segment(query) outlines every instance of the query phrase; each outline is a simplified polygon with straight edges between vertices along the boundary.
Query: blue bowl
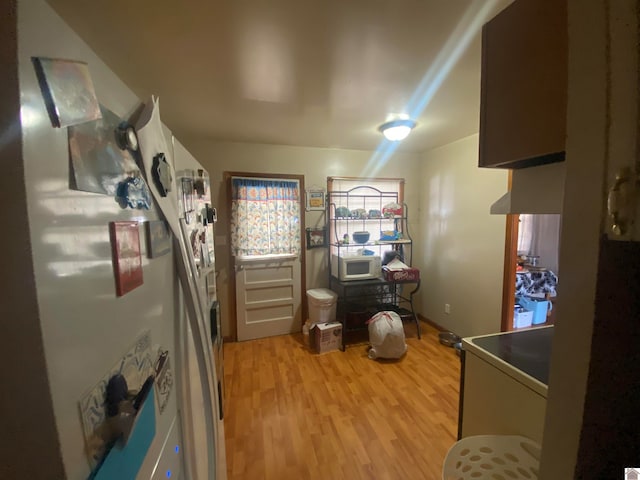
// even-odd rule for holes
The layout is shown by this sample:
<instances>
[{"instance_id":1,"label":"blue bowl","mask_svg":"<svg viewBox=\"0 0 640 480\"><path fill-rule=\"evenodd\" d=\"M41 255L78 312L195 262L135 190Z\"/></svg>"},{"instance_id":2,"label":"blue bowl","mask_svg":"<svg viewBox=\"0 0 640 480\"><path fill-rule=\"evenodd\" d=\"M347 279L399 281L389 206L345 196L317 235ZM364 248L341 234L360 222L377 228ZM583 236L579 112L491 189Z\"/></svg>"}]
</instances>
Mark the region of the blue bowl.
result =
<instances>
[{"instance_id":1,"label":"blue bowl","mask_svg":"<svg viewBox=\"0 0 640 480\"><path fill-rule=\"evenodd\" d=\"M363 244L367 243L370 237L370 233L367 231L361 231L357 232L353 232L352 237L354 242L359 244Z\"/></svg>"}]
</instances>

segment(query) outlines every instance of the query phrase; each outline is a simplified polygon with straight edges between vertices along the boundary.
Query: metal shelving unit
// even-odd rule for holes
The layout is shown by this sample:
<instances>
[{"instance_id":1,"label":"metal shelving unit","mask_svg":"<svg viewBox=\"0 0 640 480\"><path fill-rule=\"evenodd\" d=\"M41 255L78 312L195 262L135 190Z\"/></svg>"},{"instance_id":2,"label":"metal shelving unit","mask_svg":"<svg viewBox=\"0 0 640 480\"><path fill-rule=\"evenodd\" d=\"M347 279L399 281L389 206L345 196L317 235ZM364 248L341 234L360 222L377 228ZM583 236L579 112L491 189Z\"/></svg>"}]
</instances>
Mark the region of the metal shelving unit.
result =
<instances>
[{"instance_id":1,"label":"metal shelving unit","mask_svg":"<svg viewBox=\"0 0 640 480\"><path fill-rule=\"evenodd\" d=\"M383 258L387 252L399 254L405 264L411 266L412 244L407 221L408 210L406 204L399 204L399 192L384 192L370 186L359 186L346 191L332 191L328 192L327 212L329 236L329 287L338 294L337 318L343 325L343 351L351 333L365 329L365 321L378 311L390 310L398 313L403 320L412 320L416 326L418 338L421 337L419 324L413 305L413 295L420 289L420 280L408 281L389 281L382 277L364 280L341 280L340 271L332 271L331 259L333 255L344 256L358 255L360 249L366 249ZM355 243L350 236L356 231L367 231L371 234L367 243ZM394 232L395 240L379 240L386 237L381 232ZM388 212L388 207L391 203L397 206L393 213ZM349 242L343 242L346 234Z\"/></svg>"}]
</instances>

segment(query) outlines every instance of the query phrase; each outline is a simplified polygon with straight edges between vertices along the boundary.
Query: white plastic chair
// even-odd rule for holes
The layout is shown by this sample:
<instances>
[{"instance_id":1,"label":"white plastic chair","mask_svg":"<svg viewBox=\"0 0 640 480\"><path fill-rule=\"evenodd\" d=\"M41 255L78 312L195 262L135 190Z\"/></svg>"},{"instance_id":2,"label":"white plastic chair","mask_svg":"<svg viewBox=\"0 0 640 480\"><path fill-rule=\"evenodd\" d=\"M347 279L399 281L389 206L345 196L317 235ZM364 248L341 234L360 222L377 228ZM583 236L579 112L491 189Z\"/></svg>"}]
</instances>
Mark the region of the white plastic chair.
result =
<instances>
[{"instance_id":1,"label":"white plastic chair","mask_svg":"<svg viewBox=\"0 0 640 480\"><path fill-rule=\"evenodd\" d=\"M526 437L515 435L478 435L464 438L455 443L449 450L445 458L442 476L443 480L467 480L488 479L495 480L538 479L538 471L541 447L534 441Z\"/></svg>"}]
</instances>

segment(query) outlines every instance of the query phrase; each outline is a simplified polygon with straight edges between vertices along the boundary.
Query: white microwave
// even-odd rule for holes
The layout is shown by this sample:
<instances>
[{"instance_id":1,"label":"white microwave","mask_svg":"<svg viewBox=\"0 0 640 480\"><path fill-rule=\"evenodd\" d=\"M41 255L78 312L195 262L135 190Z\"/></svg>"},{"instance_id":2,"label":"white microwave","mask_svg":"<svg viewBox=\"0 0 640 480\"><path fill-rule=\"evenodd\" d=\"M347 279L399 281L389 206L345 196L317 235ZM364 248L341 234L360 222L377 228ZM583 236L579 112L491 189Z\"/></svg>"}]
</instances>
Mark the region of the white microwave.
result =
<instances>
[{"instance_id":1,"label":"white microwave","mask_svg":"<svg viewBox=\"0 0 640 480\"><path fill-rule=\"evenodd\" d=\"M381 256L365 256L361 255L355 256L341 256L332 254L331 270L333 275L341 281L349 281L375 279L381 276Z\"/></svg>"}]
</instances>

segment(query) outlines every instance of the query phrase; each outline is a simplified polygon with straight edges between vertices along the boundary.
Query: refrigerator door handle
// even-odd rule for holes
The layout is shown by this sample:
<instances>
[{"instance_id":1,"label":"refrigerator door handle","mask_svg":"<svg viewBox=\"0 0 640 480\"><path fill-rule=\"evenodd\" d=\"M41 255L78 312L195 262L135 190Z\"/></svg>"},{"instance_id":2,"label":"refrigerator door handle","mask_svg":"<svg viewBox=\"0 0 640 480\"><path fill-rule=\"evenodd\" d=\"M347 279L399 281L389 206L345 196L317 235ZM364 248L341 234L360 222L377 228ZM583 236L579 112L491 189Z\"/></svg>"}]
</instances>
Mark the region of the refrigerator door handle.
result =
<instances>
[{"instance_id":1,"label":"refrigerator door handle","mask_svg":"<svg viewBox=\"0 0 640 480\"><path fill-rule=\"evenodd\" d=\"M640 185L640 177L628 167L623 167L617 172L614 183L608 192L607 205L608 213L611 219L610 230L617 237L621 237L627 234L633 222L635 214L636 197L638 189Z\"/></svg>"},{"instance_id":2,"label":"refrigerator door handle","mask_svg":"<svg viewBox=\"0 0 640 480\"><path fill-rule=\"evenodd\" d=\"M174 243L178 251L176 256L179 275L183 286L187 314L193 335L194 344L204 399L205 420L212 428L206 428L209 472L209 479L215 479L217 458L216 453L217 446L214 431L217 414L216 408L217 394L212 382L215 381L215 372L212 362L211 347L203 330L204 324L204 317L202 304L196 282L197 271L193 257L188 251L185 245L186 225L184 219L180 219L182 238L174 237Z\"/></svg>"}]
</instances>

